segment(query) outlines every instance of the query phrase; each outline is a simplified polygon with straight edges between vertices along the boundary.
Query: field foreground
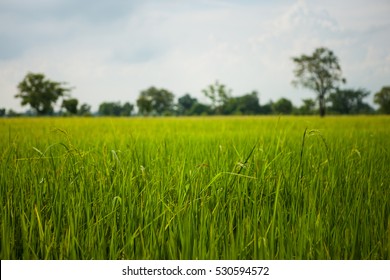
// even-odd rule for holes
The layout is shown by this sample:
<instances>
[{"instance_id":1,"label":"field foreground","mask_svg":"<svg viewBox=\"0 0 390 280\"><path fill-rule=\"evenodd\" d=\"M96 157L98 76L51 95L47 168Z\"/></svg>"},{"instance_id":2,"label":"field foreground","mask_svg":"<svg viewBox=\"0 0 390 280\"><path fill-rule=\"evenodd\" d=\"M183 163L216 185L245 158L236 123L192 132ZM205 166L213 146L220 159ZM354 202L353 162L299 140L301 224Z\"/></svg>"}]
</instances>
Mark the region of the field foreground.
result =
<instances>
[{"instance_id":1,"label":"field foreground","mask_svg":"<svg viewBox=\"0 0 390 280\"><path fill-rule=\"evenodd\" d=\"M46 118L0 119L0 184L1 204L0 253L1 259L291 259L390 259L390 117L377 116L373 117L279 117L177 118Z\"/></svg>"}]
</instances>

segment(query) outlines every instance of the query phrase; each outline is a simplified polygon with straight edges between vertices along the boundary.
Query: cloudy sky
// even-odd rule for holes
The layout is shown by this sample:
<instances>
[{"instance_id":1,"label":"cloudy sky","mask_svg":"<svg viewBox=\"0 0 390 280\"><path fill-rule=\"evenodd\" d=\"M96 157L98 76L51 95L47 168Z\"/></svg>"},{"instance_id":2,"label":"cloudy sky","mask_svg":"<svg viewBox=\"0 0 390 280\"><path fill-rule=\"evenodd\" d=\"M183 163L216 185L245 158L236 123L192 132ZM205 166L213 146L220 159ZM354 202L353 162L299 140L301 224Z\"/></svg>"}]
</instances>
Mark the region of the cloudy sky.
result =
<instances>
[{"instance_id":1,"label":"cloudy sky","mask_svg":"<svg viewBox=\"0 0 390 280\"><path fill-rule=\"evenodd\" d=\"M90 1L68 0L0 0L0 107L11 108L18 111L26 110L14 96L17 92L17 85L29 71L44 73L50 80L66 82L74 88L71 94L81 102L91 104L94 112L102 101L135 102L140 91L152 86L168 89L178 98L188 92L202 101L206 101L201 92L203 88L217 80L231 88L233 95L237 96L255 90L259 91L261 104L284 96L300 106L302 98L314 97L313 93L307 90L294 88L291 84L294 66L290 58L303 54L311 54L315 48L323 46L332 49L338 57L349 88L365 88L373 93L367 100L372 105L372 95L390 82L390 0L305 0L279 0L275 1L255 0L150 0L138 1L128 0Z\"/></svg>"}]
</instances>

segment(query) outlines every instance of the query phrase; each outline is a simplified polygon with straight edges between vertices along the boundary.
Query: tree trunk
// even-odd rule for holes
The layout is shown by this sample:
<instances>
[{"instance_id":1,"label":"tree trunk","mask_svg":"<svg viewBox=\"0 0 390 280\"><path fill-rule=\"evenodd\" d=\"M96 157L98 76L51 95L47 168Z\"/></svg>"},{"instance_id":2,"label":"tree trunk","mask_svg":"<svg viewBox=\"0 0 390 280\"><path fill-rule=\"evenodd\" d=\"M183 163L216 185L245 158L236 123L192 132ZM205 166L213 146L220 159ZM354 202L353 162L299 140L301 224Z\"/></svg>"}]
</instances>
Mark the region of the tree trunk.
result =
<instances>
[{"instance_id":1,"label":"tree trunk","mask_svg":"<svg viewBox=\"0 0 390 280\"><path fill-rule=\"evenodd\" d=\"M325 100L324 95L320 95L319 98L319 107L320 117L324 117L325 115Z\"/></svg>"}]
</instances>

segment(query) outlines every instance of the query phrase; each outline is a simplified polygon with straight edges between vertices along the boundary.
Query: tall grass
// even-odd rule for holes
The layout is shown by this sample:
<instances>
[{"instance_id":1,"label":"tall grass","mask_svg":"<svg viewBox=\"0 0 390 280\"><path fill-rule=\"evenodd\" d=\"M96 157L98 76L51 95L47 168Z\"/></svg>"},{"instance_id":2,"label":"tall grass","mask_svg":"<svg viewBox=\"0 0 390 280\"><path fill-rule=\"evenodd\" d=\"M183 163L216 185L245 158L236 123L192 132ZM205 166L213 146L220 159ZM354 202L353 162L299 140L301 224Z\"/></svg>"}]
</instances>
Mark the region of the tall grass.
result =
<instances>
[{"instance_id":1,"label":"tall grass","mask_svg":"<svg viewBox=\"0 0 390 280\"><path fill-rule=\"evenodd\" d=\"M1 204L0 253L1 259L390 259L390 117L355 117L319 119L315 117L258 117L222 118L152 118L148 119L70 118L0 119L0 184Z\"/></svg>"}]
</instances>

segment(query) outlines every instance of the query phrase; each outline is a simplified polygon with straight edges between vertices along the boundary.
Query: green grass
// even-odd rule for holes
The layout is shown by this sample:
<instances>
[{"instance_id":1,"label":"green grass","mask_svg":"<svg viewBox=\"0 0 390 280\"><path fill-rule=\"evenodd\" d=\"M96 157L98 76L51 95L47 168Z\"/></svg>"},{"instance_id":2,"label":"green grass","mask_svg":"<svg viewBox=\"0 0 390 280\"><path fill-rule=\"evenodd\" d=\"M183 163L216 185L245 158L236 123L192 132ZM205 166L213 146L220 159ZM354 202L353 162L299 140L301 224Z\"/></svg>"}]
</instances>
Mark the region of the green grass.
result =
<instances>
[{"instance_id":1,"label":"green grass","mask_svg":"<svg viewBox=\"0 0 390 280\"><path fill-rule=\"evenodd\" d=\"M373 117L249 117L179 118L35 118L0 120L0 192L1 196L0 253L1 259L306 259L390 259L390 117L377 116Z\"/></svg>"}]
</instances>

